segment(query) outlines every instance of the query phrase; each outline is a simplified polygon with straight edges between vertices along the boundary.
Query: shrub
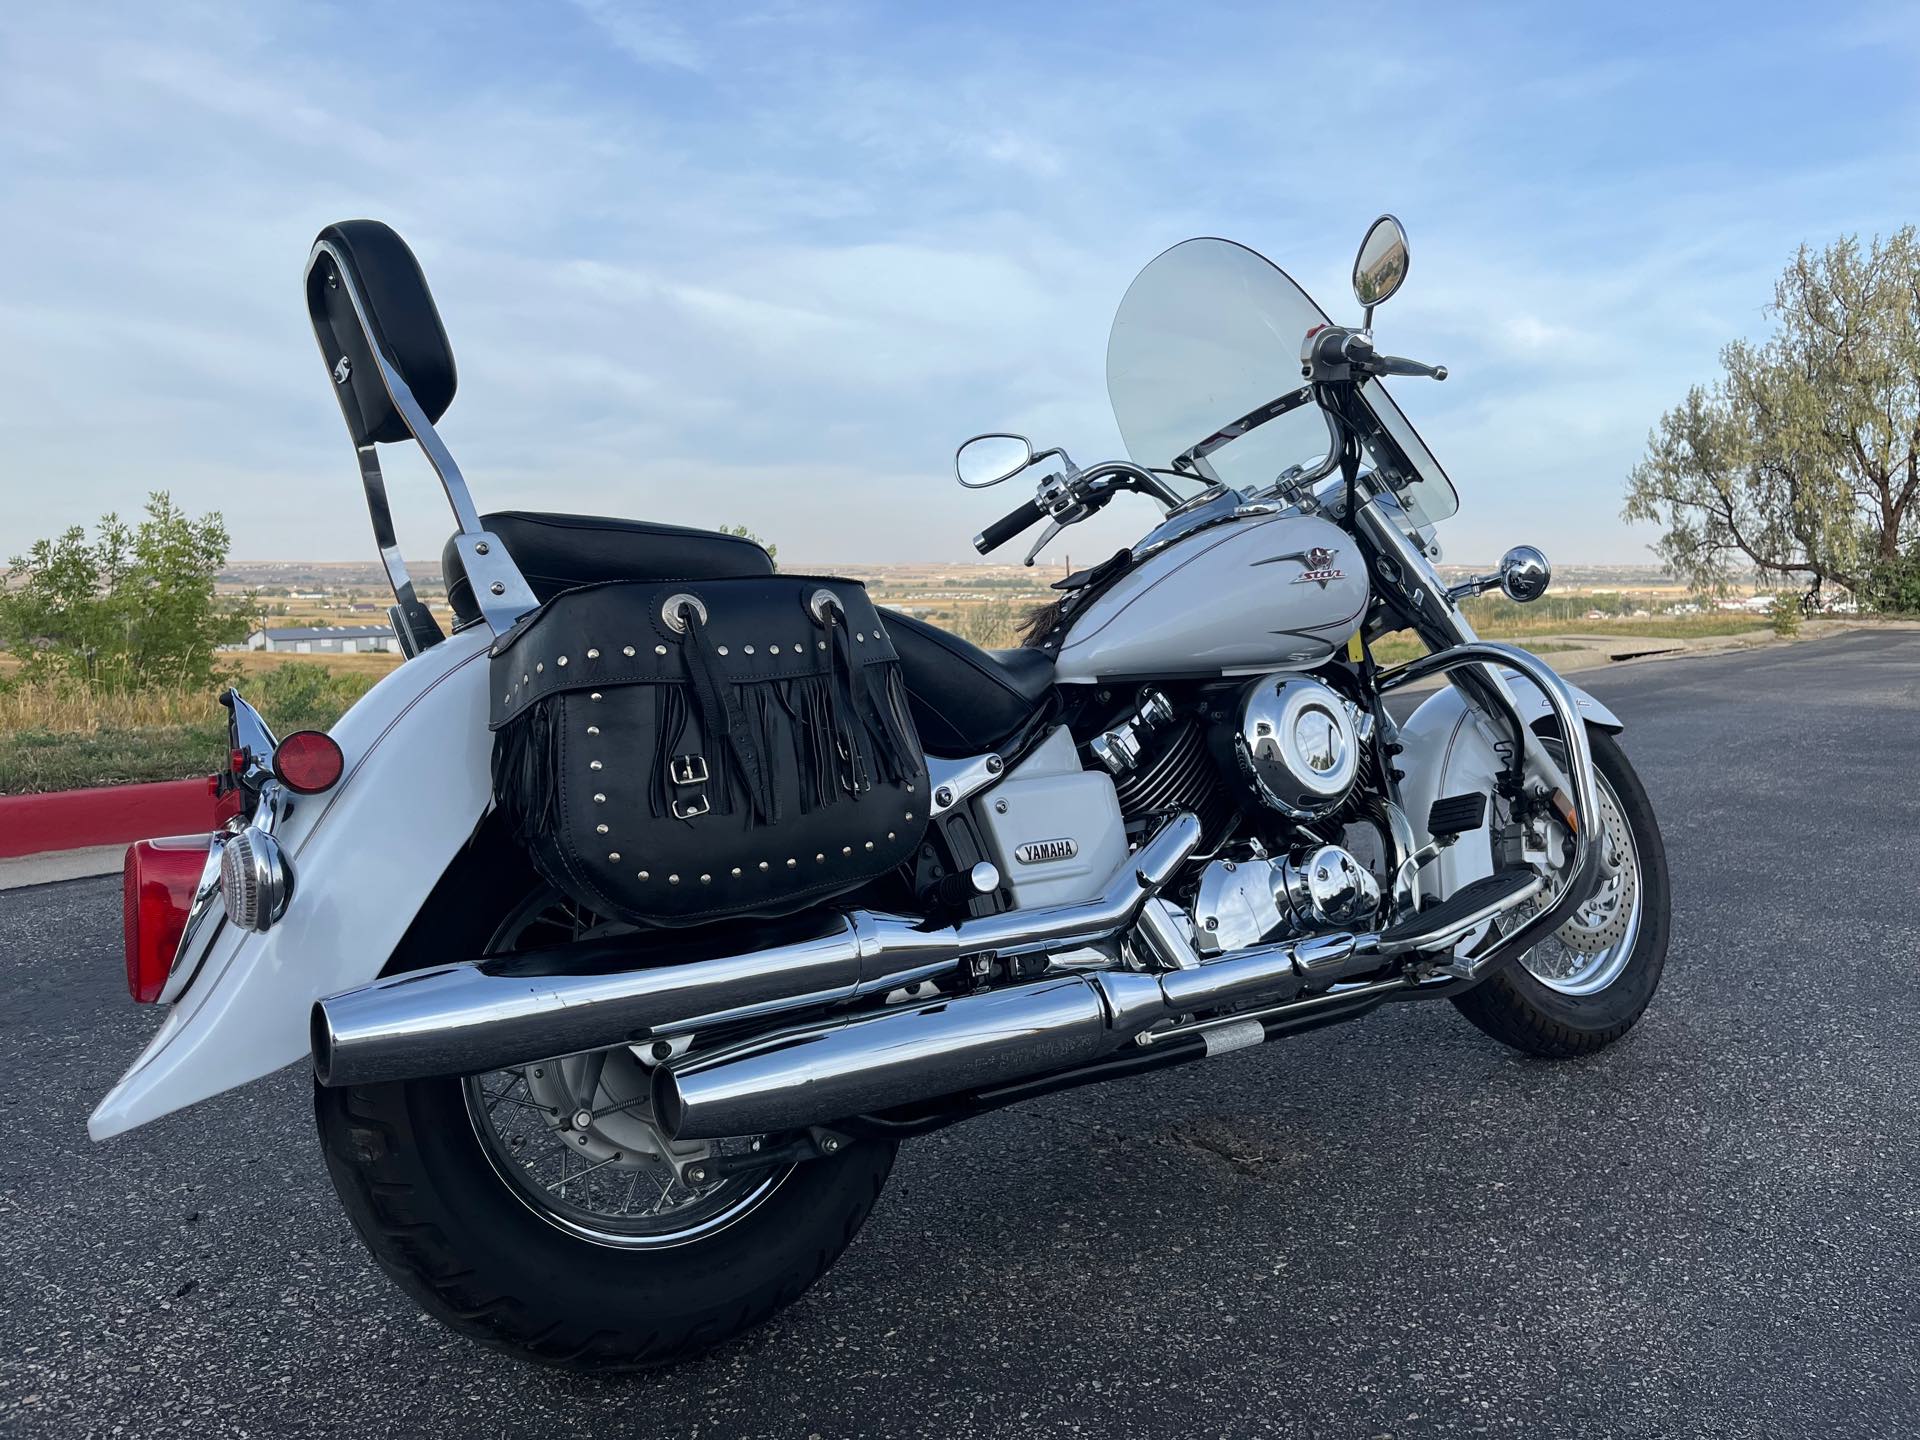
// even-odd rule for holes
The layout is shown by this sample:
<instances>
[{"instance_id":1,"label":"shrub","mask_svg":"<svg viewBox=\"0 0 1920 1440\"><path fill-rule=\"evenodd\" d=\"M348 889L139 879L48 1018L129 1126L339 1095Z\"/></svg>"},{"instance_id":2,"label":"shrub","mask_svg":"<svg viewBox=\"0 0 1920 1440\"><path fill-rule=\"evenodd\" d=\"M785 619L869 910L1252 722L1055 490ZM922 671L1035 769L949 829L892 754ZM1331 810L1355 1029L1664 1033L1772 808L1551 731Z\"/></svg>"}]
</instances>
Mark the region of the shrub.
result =
<instances>
[{"instance_id":1,"label":"shrub","mask_svg":"<svg viewBox=\"0 0 1920 1440\"><path fill-rule=\"evenodd\" d=\"M1775 596L1768 610L1772 631L1778 636L1791 637L1799 632L1802 615L1801 596L1782 592Z\"/></svg>"},{"instance_id":2,"label":"shrub","mask_svg":"<svg viewBox=\"0 0 1920 1440\"><path fill-rule=\"evenodd\" d=\"M1878 611L1905 614L1920 614L1920 546L1894 560L1881 562L1874 566L1859 597L1864 604Z\"/></svg>"},{"instance_id":3,"label":"shrub","mask_svg":"<svg viewBox=\"0 0 1920 1440\"><path fill-rule=\"evenodd\" d=\"M0 587L0 643L19 659L22 679L29 683L77 683L95 690L118 692L155 688L209 688L220 678L214 660L216 646L243 639L251 623L252 600L224 601L215 596L214 578L226 558L229 537L218 513L192 519L162 491L149 496L144 520L129 526L112 513L102 517L92 541L78 525L54 539L38 540L25 555L12 558L6 584Z\"/></svg>"},{"instance_id":4,"label":"shrub","mask_svg":"<svg viewBox=\"0 0 1920 1440\"><path fill-rule=\"evenodd\" d=\"M371 674L334 672L320 665L288 662L258 674L242 690L279 735L302 729L330 729L344 712L381 678Z\"/></svg>"}]
</instances>

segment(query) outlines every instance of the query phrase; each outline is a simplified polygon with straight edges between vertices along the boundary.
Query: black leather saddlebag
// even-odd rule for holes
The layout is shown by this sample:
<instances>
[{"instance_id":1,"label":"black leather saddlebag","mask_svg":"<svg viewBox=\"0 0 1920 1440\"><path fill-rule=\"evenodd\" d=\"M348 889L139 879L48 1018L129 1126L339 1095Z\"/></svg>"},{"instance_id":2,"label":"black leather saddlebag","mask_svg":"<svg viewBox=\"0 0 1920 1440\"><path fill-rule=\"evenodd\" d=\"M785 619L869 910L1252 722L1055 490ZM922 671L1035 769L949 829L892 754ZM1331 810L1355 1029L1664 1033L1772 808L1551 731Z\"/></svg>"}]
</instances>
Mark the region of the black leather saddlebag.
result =
<instances>
[{"instance_id":1,"label":"black leather saddlebag","mask_svg":"<svg viewBox=\"0 0 1920 1440\"><path fill-rule=\"evenodd\" d=\"M706 580L614 582L576 588L554 597L495 643L492 655L493 790L496 802L543 875L585 907L604 917L669 926L786 913L859 886L913 856L927 826L928 772L907 708L898 658L862 585L844 580L776 575Z\"/></svg>"}]
</instances>

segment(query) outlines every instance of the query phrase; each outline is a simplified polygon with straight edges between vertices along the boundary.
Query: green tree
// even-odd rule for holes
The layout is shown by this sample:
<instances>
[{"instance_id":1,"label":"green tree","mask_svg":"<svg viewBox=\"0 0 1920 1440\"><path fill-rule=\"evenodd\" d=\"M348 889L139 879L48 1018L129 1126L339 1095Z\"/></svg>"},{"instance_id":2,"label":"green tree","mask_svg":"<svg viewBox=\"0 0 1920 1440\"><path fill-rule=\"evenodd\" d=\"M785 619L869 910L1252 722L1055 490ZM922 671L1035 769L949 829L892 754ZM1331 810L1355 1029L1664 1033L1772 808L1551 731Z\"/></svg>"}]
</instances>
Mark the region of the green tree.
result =
<instances>
[{"instance_id":1,"label":"green tree","mask_svg":"<svg viewBox=\"0 0 1920 1440\"><path fill-rule=\"evenodd\" d=\"M1722 375L1710 385L1694 387L1651 433L1647 455L1629 476L1624 519L1658 523L1665 531L1655 549L1679 577L1705 590L1721 590L1734 573L1750 569L1811 585L1827 581L1861 593L1877 568L1893 565L1920 532L1920 239L1910 225L1863 248L1856 237L1844 237L1818 253L1803 245L1776 285L1771 312L1777 328L1762 344L1735 341L1721 352Z\"/></svg>"},{"instance_id":2,"label":"green tree","mask_svg":"<svg viewBox=\"0 0 1920 1440\"><path fill-rule=\"evenodd\" d=\"M192 518L161 491L148 498L143 519L131 527L112 512L101 519L91 542L81 526L35 543L24 556L12 557L6 584L0 588L0 643L19 657L27 680L69 680L112 691L215 683L214 647L244 639L253 617L252 597L224 601L215 595L215 576L226 560L229 538L219 513Z\"/></svg>"}]
</instances>

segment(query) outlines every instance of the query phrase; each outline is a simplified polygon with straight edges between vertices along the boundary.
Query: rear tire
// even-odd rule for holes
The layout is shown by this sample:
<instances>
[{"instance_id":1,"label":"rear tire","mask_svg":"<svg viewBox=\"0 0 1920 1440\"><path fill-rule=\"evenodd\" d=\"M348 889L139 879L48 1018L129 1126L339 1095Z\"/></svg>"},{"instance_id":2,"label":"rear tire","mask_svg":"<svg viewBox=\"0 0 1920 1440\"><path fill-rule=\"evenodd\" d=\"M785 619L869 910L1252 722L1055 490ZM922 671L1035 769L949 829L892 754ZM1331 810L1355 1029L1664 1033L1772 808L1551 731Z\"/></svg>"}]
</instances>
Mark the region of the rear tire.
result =
<instances>
[{"instance_id":1,"label":"rear tire","mask_svg":"<svg viewBox=\"0 0 1920 1440\"><path fill-rule=\"evenodd\" d=\"M615 1220L596 1233L588 1216L540 1205L540 1180L510 1185L497 1141L490 1150L466 1080L447 1078L315 1090L316 1119L329 1176L357 1232L382 1268L421 1308L463 1335L526 1359L583 1370L632 1370L671 1364L737 1335L797 1299L834 1263L866 1220L891 1170L896 1146L878 1140L845 1145L838 1154L770 1172L768 1183L740 1182L755 1198L678 1232L648 1233ZM508 847L477 850L441 905L430 902L393 969L413 969L459 955L504 953L566 938L593 923L538 880ZM474 896L499 897L501 910L473 903ZM524 1129L537 1136L545 1123L536 1115Z\"/></svg>"},{"instance_id":2,"label":"rear tire","mask_svg":"<svg viewBox=\"0 0 1920 1440\"><path fill-rule=\"evenodd\" d=\"M878 1141L851 1145L835 1157L798 1164L765 1200L726 1228L671 1247L643 1250L616 1249L567 1233L530 1210L504 1185L480 1146L459 1080L432 1080L316 1090L316 1113L328 1172L355 1228L384 1271L426 1311L465 1336L531 1360L583 1370L645 1369L678 1361L747 1330L800 1297L837 1259L865 1221L891 1170L895 1147Z\"/></svg>"},{"instance_id":3,"label":"rear tire","mask_svg":"<svg viewBox=\"0 0 1920 1440\"><path fill-rule=\"evenodd\" d=\"M1578 995L1546 983L1519 958L1453 1001L1466 1018L1487 1035L1526 1053L1547 1058L1570 1058L1594 1053L1623 1036L1646 1010L1661 980L1669 941L1671 895L1664 847L1652 805L1625 753L1609 733L1590 728L1588 733L1596 771L1606 784L1629 833L1638 867L1640 911L1626 958L1603 987Z\"/></svg>"}]
</instances>

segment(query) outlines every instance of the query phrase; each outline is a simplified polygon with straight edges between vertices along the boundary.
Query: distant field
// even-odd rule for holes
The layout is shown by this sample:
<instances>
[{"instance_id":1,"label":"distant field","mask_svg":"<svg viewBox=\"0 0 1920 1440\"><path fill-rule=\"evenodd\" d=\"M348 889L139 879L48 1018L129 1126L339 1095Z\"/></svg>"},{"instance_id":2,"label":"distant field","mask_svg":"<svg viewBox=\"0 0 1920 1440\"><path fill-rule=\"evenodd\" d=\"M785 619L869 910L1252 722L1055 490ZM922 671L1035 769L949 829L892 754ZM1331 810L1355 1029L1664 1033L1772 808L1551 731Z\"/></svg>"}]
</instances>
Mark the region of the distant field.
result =
<instances>
[{"instance_id":1,"label":"distant field","mask_svg":"<svg viewBox=\"0 0 1920 1440\"><path fill-rule=\"evenodd\" d=\"M380 653L342 655L326 655L253 652L228 652L219 657L222 664L232 663L243 676L257 674L284 664L315 666L337 674L380 676L398 667L403 658L397 655Z\"/></svg>"},{"instance_id":2,"label":"distant field","mask_svg":"<svg viewBox=\"0 0 1920 1440\"><path fill-rule=\"evenodd\" d=\"M1403 663L1428 653L1427 647L1409 632L1397 632L1383 638L1372 646L1373 658L1378 665L1387 666ZM1589 649L1586 645L1557 643L1534 643L1526 641L1523 648L1536 655L1580 652ZM1521 637L1497 637L1505 640Z\"/></svg>"},{"instance_id":3,"label":"distant field","mask_svg":"<svg viewBox=\"0 0 1920 1440\"><path fill-rule=\"evenodd\" d=\"M1476 629L1484 636L1507 638L1531 635L1574 635L1599 637L1658 638L1684 638L1726 636L1767 630L1770 624L1764 616L1721 613L1612 620L1568 619L1531 624L1496 621L1476 624Z\"/></svg>"},{"instance_id":4,"label":"distant field","mask_svg":"<svg viewBox=\"0 0 1920 1440\"><path fill-rule=\"evenodd\" d=\"M224 750L224 714L210 693L162 692L113 698L0 685L0 794L103 784L210 774ZM1720 612L1629 618L1585 618L1587 609L1649 609L1685 598L1682 589L1637 578L1611 586L1598 574L1593 584L1562 585L1538 605L1524 610L1492 595L1468 603L1474 625L1486 637L1518 641L1545 655L1581 650L1565 637L1635 640L1736 635L1766 630L1764 617ZM991 648L1017 645L1022 623L1035 607L1057 597L1049 587L1061 569L1012 565L837 565L819 567L865 581L876 599ZM330 725L352 700L401 661L387 654L339 656L226 652L219 660L279 730ZM389 598L372 567L316 567L313 574L288 574L288 567L260 567L221 586L228 594L253 589L264 606L281 611L266 618L267 627L381 623ZM1385 638L1374 650L1383 663L1401 663L1423 652L1405 633ZM444 599L429 580L422 594L444 614ZM0 653L0 683L17 670L16 661ZM327 591L319 598L295 598L287 589Z\"/></svg>"}]
</instances>

